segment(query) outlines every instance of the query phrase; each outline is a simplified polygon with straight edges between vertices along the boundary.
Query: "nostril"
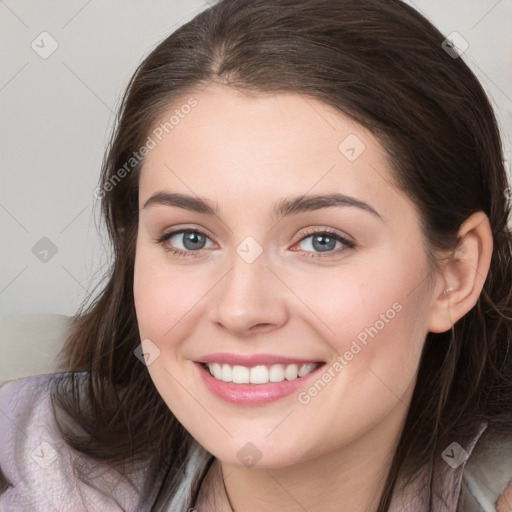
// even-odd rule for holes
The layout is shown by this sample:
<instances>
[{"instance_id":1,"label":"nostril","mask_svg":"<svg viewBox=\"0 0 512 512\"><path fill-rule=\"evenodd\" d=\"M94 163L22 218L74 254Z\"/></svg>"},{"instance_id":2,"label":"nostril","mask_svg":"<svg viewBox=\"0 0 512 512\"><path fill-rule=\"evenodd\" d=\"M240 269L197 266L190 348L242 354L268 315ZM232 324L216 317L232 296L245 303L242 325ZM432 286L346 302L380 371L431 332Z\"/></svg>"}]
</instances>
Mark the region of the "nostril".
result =
<instances>
[{"instance_id":1,"label":"nostril","mask_svg":"<svg viewBox=\"0 0 512 512\"><path fill-rule=\"evenodd\" d=\"M261 324L257 324L251 327L250 330L264 330L272 327L272 324L268 323L259 323Z\"/></svg>"}]
</instances>

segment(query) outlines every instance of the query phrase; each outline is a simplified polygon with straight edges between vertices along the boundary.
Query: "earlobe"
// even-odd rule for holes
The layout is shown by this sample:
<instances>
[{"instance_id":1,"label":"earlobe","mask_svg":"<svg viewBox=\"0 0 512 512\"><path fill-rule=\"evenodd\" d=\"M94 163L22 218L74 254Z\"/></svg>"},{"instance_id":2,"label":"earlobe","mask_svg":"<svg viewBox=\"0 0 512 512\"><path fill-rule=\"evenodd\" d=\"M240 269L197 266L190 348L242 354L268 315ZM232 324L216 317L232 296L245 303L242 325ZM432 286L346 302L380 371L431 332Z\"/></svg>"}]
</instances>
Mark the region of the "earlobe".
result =
<instances>
[{"instance_id":1,"label":"earlobe","mask_svg":"<svg viewBox=\"0 0 512 512\"><path fill-rule=\"evenodd\" d=\"M462 225L459 231L460 242L454 254L450 255L444 262L433 293L431 307L427 326L429 331L439 333L446 332L476 304L480 295L489 271L493 247L492 232L488 218L484 212L479 211L471 215Z\"/></svg>"}]
</instances>

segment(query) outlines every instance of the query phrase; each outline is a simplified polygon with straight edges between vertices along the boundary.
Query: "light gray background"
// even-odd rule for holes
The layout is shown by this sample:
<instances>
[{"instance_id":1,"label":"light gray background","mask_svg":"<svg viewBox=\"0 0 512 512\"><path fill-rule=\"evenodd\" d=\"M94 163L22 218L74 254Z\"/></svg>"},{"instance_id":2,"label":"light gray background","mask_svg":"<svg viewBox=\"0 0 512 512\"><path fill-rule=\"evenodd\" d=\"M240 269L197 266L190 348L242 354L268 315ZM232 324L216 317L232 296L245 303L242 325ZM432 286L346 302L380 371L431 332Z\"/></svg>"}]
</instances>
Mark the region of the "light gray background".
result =
<instances>
[{"instance_id":1,"label":"light gray background","mask_svg":"<svg viewBox=\"0 0 512 512\"><path fill-rule=\"evenodd\" d=\"M207 6L203 1L154 1L92 0L56 1L0 0L1 65L0 70L0 144L1 158L0 191L0 318L11 315L31 313L58 313L71 316L92 288L107 261L104 247L96 227L99 209L93 193L98 181L102 157L122 92L140 60L163 38ZM494 104L502 130L509 170L512 126L512 33L509 26L512 16L512 0L412 0L408 2L422 12L446 35L456 30L470 44L463 57L483 83ZM44 30L58 42L58 48L48 59L42 59L30 45ZM50 238L58 252L45 263L33 255L32 248L43 237Z\"/></svg>"}]
</instances>

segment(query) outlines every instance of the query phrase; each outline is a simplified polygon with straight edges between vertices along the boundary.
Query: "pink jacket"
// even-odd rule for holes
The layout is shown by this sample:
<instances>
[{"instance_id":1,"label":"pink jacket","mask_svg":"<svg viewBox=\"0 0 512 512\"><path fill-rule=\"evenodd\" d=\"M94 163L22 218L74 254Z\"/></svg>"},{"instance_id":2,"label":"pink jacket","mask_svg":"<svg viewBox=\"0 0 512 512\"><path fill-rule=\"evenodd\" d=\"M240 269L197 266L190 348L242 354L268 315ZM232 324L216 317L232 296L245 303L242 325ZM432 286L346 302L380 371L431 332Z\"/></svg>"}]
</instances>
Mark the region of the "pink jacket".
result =
<instances>
[{"instance_id":1,"label":"pink jacket","mask_svg":"<svg viewBox=\"0 0 512 512\"><path fill-rule=\"evenodd\" d=\"M0 468L9 485L0 492L0 512L21 512L142 511L149 511L150 507L140 505L139 491L144 480L144 467L139 468L131 475L123 475L96 462L88 460L70 449L58 433L53 416L48 389L50 380L64 374L49 374L7 382L0 387ZM424 500L428 486L425 482L432 478L433 496L433 512L495 512L497 500L501 497L500 510L512 511L512 485L508 486L509 492L505 497L506 487L512 480L512 435L499 440L491 435L485 423L471 439L454 441L442 450L436 460L436 466L425 475L426 479L395 492L389 512L430 512ZM186 512L186 498L193 480L212 456L197 443L181 487L167 510L174 512ZM76 476L78 469L91 473L100 490L84 485ZM438 481L436 468L446 464L450 465L450 471L444 481ZM508 499L508 508L504 505Z\"/></svg>"}]
</instances>

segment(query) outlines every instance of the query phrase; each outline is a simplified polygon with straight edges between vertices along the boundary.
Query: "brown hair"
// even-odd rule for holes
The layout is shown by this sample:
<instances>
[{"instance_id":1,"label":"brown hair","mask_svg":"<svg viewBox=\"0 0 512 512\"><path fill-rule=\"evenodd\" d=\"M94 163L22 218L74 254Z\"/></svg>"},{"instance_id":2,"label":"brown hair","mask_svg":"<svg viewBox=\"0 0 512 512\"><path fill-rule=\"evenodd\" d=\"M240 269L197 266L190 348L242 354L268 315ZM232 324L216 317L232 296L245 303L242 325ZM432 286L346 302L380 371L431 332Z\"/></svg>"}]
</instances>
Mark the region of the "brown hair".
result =
<instances>
[{"instance_id":1,"label":"brown hair","mask_svg":"<svg viewBox=\"0 0 512 512\"><path fill-rule=\"evenodd\" d=\"M457 233L461 225L473 212L482 211L489 217L494 244L490 271L476 306L457 322L451 332L427 335L413 398L378 511L386 511L398 473L406 466L411 475L430 460L437 444L447 432L468 435L481 420L497 431L508 432L512 429L512 291L512 244L508 222L510 211L509 192L498 129L491 106L479 82L461 58L452 58L442 47L444 36L415 10L398 0L220 0L162 41L138 67L123 98L118 121L106 154L100 183L105 192L100 203L113 249L113 262L102 291L74 318L74 328L65 348L65 371L86 372L84 391L56 385L53 400L86 432L80 436L64 429L69 444L84 454L113 465L148 462L148 479L141 500L162 511L183 478L183 468L188 459L191 438L160 397L145 368L133 354L140 342L132 290L138 215L138 177L143 161L111 188L105 185L144 143L158 119L177 100L216 81L250 93L296 92L334 106L374 133L387 151L397 183L411 197L421 214L422 230L432 256L436 249L453 250L458 245ZM160 493L150 486L161 481Z\"/></svg>"}]
</instances>

